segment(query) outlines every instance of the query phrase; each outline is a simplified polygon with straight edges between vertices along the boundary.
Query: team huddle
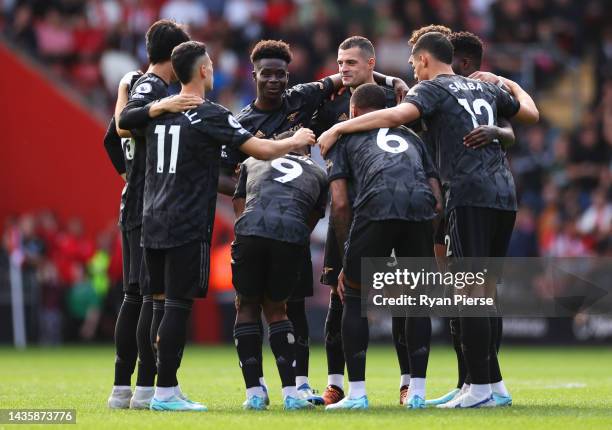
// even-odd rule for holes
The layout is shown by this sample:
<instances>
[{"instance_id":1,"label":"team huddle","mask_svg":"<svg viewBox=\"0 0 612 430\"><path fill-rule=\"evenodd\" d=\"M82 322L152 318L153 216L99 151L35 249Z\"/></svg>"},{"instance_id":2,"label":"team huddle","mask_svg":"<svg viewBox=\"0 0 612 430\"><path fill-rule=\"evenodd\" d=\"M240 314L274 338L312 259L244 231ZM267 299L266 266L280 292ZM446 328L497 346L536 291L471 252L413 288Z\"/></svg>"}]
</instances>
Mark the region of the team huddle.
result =
<instances>
[{"instance_id":1,"label":"team huddle","mask_svg":"<svg viewBox=\"0 0 612 430\"><path fill-rule=\"evenodd\" d=\"M369 320L361 315L361 258L366 257L502 257L506 252L517 210L515 187L503 149L515 141L509 118L530 124L540 117L532 98L513 81L479 70L484 48L478 36L440 26L427 26L412 33L410 60L419 83L409 89L402 80L374 72L375 54L371 41L356 35L345 40L338 48L339 73L315 82L288 86L291 51L286 42L262 40L250 52L257 98L234 117L229 110L204 98L213 87L213 64L203 43L194 41L174 22L163 20L152 25L145 38L150 65L146 73L132 72L119 84L117 104L104 143L114 167L127 181L121 197L120 224L123 239L124 297L115 328L115 380L108 407L179 411L205 411L207 406L189 399L180 389L177 377L186 341L187 323L194 299L207 296L210 248L218 192L232 196L236 220L231 254L232 280L236 293L235 345L246 388L245 409L264 410L270 403L262 366L263 317L268 326L269 341L282 383L283 406L287 411L325 405L326 410L369 408L365 380ZM513 402L503 382L497 356L501 340L502 321L493 307L487 317L460 316L450 320L459 373L457 386L441 398L424 400L431 331L429 316L393 317L392 334L400 370L400 405L413 410L432 405L444 408L500 407ZM309 235L324 214L329 201L331 208L321 283L331 286L325 332L329 384L320 396L309 384L309 336L305 300L314 294ZM308 156L317 139L327 165L327 172ZM182 84L180 94L168 98L168 84L177 80ZM130 383L138 362L135 391ZM344 370L348 373L348 389L345 395Z\"/></svg>"}]
</instances>

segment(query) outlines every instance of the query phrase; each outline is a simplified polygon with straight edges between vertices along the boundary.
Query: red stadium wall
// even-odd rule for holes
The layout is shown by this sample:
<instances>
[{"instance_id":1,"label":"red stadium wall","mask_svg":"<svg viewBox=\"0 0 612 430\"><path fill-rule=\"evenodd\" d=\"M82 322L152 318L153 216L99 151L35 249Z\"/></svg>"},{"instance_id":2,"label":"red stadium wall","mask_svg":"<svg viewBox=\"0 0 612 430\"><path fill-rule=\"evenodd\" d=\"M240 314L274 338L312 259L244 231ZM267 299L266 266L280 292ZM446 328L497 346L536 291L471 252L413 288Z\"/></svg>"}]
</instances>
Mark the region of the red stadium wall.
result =
<instances>
[{"instance_id":1,"label":"red stadium wall","mask_svg":"<svg viewBox=\"0 0 612 430\"><path fill-rule=\"evenodd\" d=\"M106 156L102 142L105 131L104 126L82 107L69 98L37 71L25 63L0 42L0 65L2 72L0 91L2 98L0 105L1 130L0 158L2 165L0 172L0 220L11 214L50 208L63 220L72 216L79 216L83 221L87 235L93 238L95 233L117 217L122 183Z\"/></svg>"}]
</instances>

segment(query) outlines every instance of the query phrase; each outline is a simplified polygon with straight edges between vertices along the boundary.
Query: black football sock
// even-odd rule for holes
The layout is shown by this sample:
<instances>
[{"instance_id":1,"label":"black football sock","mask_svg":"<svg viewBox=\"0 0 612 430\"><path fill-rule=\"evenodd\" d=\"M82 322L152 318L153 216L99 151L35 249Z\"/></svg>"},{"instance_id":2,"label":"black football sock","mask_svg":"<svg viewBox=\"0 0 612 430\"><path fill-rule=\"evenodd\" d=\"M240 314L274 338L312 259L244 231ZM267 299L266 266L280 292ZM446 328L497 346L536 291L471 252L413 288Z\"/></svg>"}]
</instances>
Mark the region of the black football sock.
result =
<instances>
[{"instance_id":1,"label":"black football sock","mask_svg":"<svg viewBox=\"0 0 612 430\"><path fill-rule=\"evenodd\" d=\"M259 316L258 323L257 323L261 341L258 344L256 350L256 356L258 360L258 368L257 366L258 377L261 378L264 376L263 371L263 349L264 327L262 319L260 314Z\"/></svg>"},{"instance_id":2,"label":"black football sock","mask_svg":"<svg viewBox=\"0 0 612 430\"><path fill-rule=\"evenodd\" d=\"M431 321L429 317L409 317L405 318L406 326L405 334L410 365L410 372L411 378L425 378L427 369L431 337Z\"/></svg>"},{"instance_id":3,"label":"black football sock","mask_svg":"<svg viewBox=\"0 0 612 430\"><path fill-rule=\"evenodd\" d=\"M269 340L271 348L275 357L283 389L285 387L295 386L295 373L293 365L295 358L295 338L291 321L287 320L283 320L269 324Z\"/></svg>"},{"instance_id":4,"label":"black football sock","mask_svg":"<svg viewBox=\"0 0 612 430\"><path fill-rule=\"evenodd\" d=\"M131 377L134 371L138 354L138 349L136 339L136 334L140 311L142 304L142 297L138 294L132 294L126 293L125 295L117 318L114 337L116 350L114 386L131 386Z\"/></svg>"},{"instance_id":5,"label":"black football sock","mask_svg":"<svg viewBox=\"0 0 612 430\"><path fill-rule=\"evenodd\" d=\"M165 299L165 312L158 330L157 363L157 369L158 373L157 384L158 387L173 387L178 385L177 372L179 366L186 340L187 328L187 324L191 309L192 304L192 300L170 299Z\"/></svg>"},{"instance_id":6,"label":"black football sock","mask_svg":"<svg viewBox=\"0 0 612 430\"><path fill-rule=\"evenodd\" d=\"M392 337L398 360L401 375L407 375L411 374L411 371L407 346L406 325L406 317L392 317Z\"/></svg>"},{"instance_id":7,"label":"black football sock","mask_svg":"<svg viewBox=\"0 0 612 430\"><path fill-rule=\"evenodd\" d=\"M341 330L342 324L343 305L339 295L335 294L330 294L330 301L325 326L325 344L327 359L328 371L328 375L338 374L343 376L345 364Z\"/></svg>"},{"instance_id":8,"label":"black football sock","mask_svg":"<svg viewBox=\"0 0 612 430\"><path fill-rule=\"evenodd\" d=\"M296 364L295 369L295 376L308 376L309 364L309 330L305 308L305 301L303 300L288 302L286 307L287 311L287 316L292 323L295 336L295 358Z\"/></svg>"},{"instance_id":9,"label":"black football sock","mask_svg":"<svg viewBox=\"0 0 612 430\"><path fill-rule=\"evenodd\" d=\"M491 330L491 337L489 349L489 354L490 358L489 362L490 382L495 383L502 381L502 377L497 355L497 347L499 343L499 329L498 324L500 319L496 313L492 313L492 314L489 318Z\"/></svg>"},{"instance_id":10,"label":"black football sock","mask_svg":"<svg viewBox=\"0 0 612 430\"><path fill-rule=\"evenodd\" d=\"M245 383L247 389L260 385L261 369L261 364L260 357L262 349L262 340L260 328L261 320L260 323L245 323L235 324L234 331L234 338L241 369Z\"/></svg>"},{"instance_id":11,"label":"black football sock","mask_svg":"<svg viewBox=\"0 0 612 430\"><path fill-rule=\"evenodd\" d=\"M150 336L150 341L155 358L156 360L157 354L157 339L159 327L163 318L165 310L165 305L164 300L153 299L153 311L151 324L149 336Z\"/></svg>"},{"instance_id":12,"label":"black football sock","mask_svg":"<svg viewBox=\"0 0 612 430\"><path fill-rule=\"evenodd\" d=\"M468 371L470 383L477 384L486 384L490 383L490 373L489 352L491 333L491 325L488 317L460 317L461 333L463 354L465 359Z\"/></svg>"},{"instance_id":13,"label":"black football sock","mask_svg":"<svg viewBox=\"0 0 612 430\"><path fill-rule=\"evenodd\" d=\"M344 302L344 308L342 322L342 337L349 382L365 381L366 356L369 339L369 327L367 318L361 317L361 299L359 290L348 287L345 289Z\"/></svg>"},{"instance_id":14,"label":"black football sock","mask_svg":"<svg viewBox=\"0 0 612 430\"><path fill-rule=\"evenodd\" d=\"M497 323L497 335L495 349L498 354L501 347L503 332L503 317L499 316L496 317Z\"/></svg>"},{"instance_id":15,"label":"black football sock","mask_svg":"<svg viewBox=\"0 0 612 430\"><path fill-rule=\"evenodd\" d=\"M459 318L451 318L449 322L453 345L456 355L457 361L458 375L457 388L461 389L466 382L467 373L467 369L461 345L461 336L460 323Z\"/></svg>"},{"instance_id":16,"label":"black football sock","mask_svg":"<svg viewBox=\"0 0 612 430\"><path fill-rule=\"evenodd\" d=\"M153 350L149 339L153 310L153 300L151 295L144 295L136 333L138 349L138 368L136 385L143 387L153 387L156 373L156 363Z\"/></svg>"}]
</instances>

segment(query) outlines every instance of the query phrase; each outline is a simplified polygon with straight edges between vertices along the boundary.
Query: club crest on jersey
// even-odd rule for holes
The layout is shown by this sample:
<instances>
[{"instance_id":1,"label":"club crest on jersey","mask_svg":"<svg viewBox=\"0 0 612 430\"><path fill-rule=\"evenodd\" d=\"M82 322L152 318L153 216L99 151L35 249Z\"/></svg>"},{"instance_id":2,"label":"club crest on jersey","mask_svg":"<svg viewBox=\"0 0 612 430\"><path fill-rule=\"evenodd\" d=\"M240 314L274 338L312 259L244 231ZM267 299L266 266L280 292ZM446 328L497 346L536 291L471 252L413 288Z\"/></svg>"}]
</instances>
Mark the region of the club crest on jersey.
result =
<instances>
[{"instance_id":1,"label":"club crest on jersey","mask_svg":"<svg viewBox=\"0 0 612 430\"><path fill-rule=\"evenodd\" d=\"M151 92L152 90L152 86L150 83L144 82L146 83L142 83L136 87L135 92L141 94L146 94Z\"/></svg>"},{"instance_id":2,"label":"club crest on jersey","mask_svg":"<svg viewBox=\"0 0 612 430\"><path fill-rule=\"evenodd\" d=\"M289 114L286 119L289 122L294 122L296 118L298 113L296 110L296 112Z\"/></svg>"},{"instance_id":3,"label":"club crest on jersey","mask_svg":"<svg viewBox=\"0 0 612 430\"><path fill-rule=\"evenodd\" d=\"M342 113L339 117L338 115L337 121L341 122L344 121L348 120L349 119L347 114L346 113Z\"/></svg>"}]
</instances>

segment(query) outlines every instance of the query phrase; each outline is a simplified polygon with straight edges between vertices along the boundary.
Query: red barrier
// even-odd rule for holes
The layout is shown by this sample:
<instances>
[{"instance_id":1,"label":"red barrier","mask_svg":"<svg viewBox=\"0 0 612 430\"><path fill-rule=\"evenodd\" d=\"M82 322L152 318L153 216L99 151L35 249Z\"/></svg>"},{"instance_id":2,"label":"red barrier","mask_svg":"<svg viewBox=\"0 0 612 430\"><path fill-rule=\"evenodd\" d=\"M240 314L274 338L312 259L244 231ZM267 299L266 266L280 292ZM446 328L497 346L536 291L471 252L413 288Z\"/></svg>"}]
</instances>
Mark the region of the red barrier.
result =
<instances>
[{"instance_id":1,"label":"red barrier","mask_svg":"<svg viewBox=\"0 0 612 430\"><path fill-rule=\"evenodd\" d=\"M0 220L4 220L7 215L49 208L56 212L62 221L71 216L78 216L83 220L86 234L90 237L117 218L122 181L116 174L106 156L102 142L105 131L104 126L82 107L65 95L37 70L24 62L0 42L0 67L2 71L0 82L0 92L2 99L0 106L1 130L0 159L3 165L0 171Z\"/></svg>"}]
</instances>

